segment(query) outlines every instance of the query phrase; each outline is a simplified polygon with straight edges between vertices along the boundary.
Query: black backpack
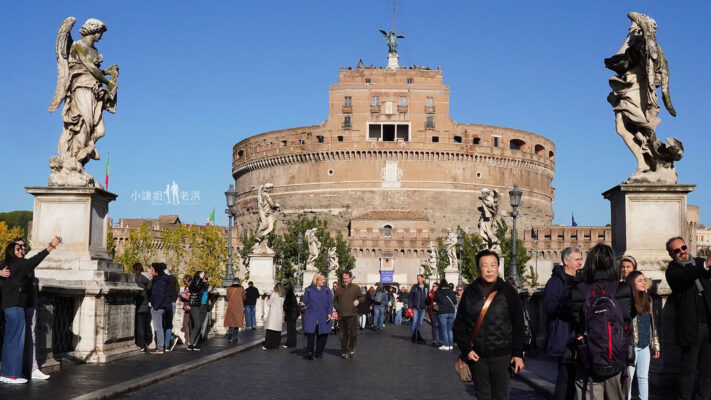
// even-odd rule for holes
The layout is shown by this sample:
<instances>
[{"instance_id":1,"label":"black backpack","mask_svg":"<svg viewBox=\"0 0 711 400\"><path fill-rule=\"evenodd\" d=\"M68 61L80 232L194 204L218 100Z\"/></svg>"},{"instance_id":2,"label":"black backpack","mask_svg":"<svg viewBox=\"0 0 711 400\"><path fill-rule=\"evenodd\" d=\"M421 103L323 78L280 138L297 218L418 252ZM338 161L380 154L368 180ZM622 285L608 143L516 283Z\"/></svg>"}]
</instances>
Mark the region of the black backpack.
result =
<instances>
[{"instance_id":1,"label":"black backpack","mask_svg":"<svg viewBox=\"0 0 711 400\"><path fill-rule=\"evenodd\" d=\"M629 340L624 328L624 322L619 302L615 297L618 287L617 281L605 285L598 283L591 284L581 283L575 287L585 299L582 311L582 321L584 325L584 333L577 338L577 356L583 366L589 374L595 378L604 379L614 376L623 370L627 366Z\"/></svg>"}]
</instances>

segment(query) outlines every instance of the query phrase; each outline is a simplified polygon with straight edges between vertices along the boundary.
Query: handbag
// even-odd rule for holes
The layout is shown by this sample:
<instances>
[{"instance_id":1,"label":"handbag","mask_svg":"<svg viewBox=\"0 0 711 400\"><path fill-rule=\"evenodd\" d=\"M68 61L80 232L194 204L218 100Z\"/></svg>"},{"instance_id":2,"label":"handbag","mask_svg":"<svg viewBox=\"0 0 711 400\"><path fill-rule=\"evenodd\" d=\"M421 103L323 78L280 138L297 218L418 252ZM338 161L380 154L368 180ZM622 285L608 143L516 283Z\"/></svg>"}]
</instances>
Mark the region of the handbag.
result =
<instances>
[{"instance_id":1,"label":"handbag","mask_svg":"<svg viewBox=\"0 0 711 400\"><path fill-rule=\"evenodd\" d=\"M477 321L473 329L471 338L470 343L473 345L476 339L482 323L490 305L497 293L497 291L492 291L487 298L478 317ZM472 378L471 372L467 362L461 358L457 358L455 365L455 371L463 382L470 382Z\"/></svg>"}]
</instances>

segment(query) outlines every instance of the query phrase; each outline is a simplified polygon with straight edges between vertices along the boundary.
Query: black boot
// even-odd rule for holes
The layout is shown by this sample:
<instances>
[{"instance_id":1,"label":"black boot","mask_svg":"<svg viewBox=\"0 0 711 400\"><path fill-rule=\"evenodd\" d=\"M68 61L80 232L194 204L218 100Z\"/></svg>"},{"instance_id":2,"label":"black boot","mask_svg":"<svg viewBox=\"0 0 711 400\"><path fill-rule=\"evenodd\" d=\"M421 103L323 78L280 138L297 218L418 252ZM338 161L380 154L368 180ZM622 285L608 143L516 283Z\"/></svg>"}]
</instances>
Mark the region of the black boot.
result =
<instances>
[{"instance_id":1,"label":"black boot","mask_svg":"<svg viewBox=\"0 0 711 400\"><path fill-rule=\"evenodd\" d=\"M415 343L417 339L416 337L416 333L413 333L411 339L412 342Z\"/></svg>"}]
</instances>

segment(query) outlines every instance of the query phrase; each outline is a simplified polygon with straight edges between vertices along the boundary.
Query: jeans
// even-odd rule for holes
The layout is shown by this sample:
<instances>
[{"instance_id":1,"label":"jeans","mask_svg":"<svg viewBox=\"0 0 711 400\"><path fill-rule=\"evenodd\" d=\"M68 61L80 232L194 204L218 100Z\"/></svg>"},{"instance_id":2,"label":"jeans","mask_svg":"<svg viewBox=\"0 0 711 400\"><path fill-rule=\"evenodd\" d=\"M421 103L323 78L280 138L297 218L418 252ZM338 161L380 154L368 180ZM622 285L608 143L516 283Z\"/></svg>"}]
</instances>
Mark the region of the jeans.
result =
<instances>
[{"instance_id":1,"label":"jeans","mask_svg":"<svg viewBox=\"0 0 711 400\"><path fill-rule=\"evenodd\" d=\"M190 313L190 317L191 323L190 330L191 334L190 339L190 344L193 346L198 346L203 338L201 337L202 329L203 322L206 316L207 312L207 308L206 304L201 306L191 306Z\"/></svg>"},{"instance_id":2,"label":"jeans","mask_svg":"<svg viewBox=\"0 0 711 400\"><path fill-rule=\"evenodd\" d=\"M576 364L564 363L563 361L563 357L557 357L558 374L553 398L556 400L564 400L575 399L576 393L575 389L576 387L575 383L577 370Z\"/></svg>"},{"instance_id":3,"label":"jeans","mask_svg":"<svg viewBox=\"0 0 711 400\"><path fill-rule=\"evenodd\" d=\"M452 326L454 321L455 315L454 313L449 313L447 314L439 314L439 323L442 341L444 346L453 346L453 335Z\"/></svg>"},{"instance_id":4,"label":"jeans","mask_svg":"<svg viewBox=\"0 0 711 400\"><path fill-rule=\"evenodd\" d=\"M431 327L432 331L432 335L433 345L442 341L442 338L440 337L439 316L438 314L432 314L434 315L430 315Z\"/></svg>"},{"instance_id":5,"label":"jeans","mask_svg":"<svg viewBox=\"0 0 711 400\"><path fill-rule=\"evenodd\" d=\"M402 323L402 312L400 311L396 311L394 322L397 325L401 325Z\"/></svg>"},{"instance_id":6,"label":"jeans","mask_svg":"<svg viewBox=\"0 0 711 400\"><path fill-rule=\"evenodd\" d=\"M165 330L165 345L169 347L172 339L173 321L173 317L176 310L176 303L171 304L171 309L166 310L164 317L164 322L163 326Z\"/></svg>"},{"instance_id":7,"label":"jeans","mask_svg":"<svg viewBox=\"0 0 711 400\"><path fill-rule=\"evenodd\" d=\"M643 348L635 347L636 359L636 368L634 365L629 367L630 382L633 378L636 370L637 376L639 400L648 400L648 375L650 363L650 349L648 345ZM631 387L627 398L631 400Z\"/></svg>"},{"instance_id":8,"label":"jeans","mask_svg":"<svg viewBox=\"0 0 711 400\"><path fill-rule=\"evenodd\" d=\"M25 372L30 375L32 371L39 369L37 361L36 342L36 336L37 316L35 307L31 307L24 309L25 315L25 338L23 364Z\"/></svg>"},{"instance_id":9,"label":"jeans","mask_svg":"<svg viewBox=\"0 0 711 400\"><path fill-rule=\"evenodd\" d=\"M413 335L417 335L418 337L422 337L422 322L424 315L426 311L425 309L414 309L414 315L412 320L411 331Z\"/></svg>"},{"instance_id":10,"label":"jeans","mask_svg":"<svg viewBox=\"0 0 711 400\"><path fill-rule=\"evenodd\" d=\"M384 328L385 309L383 308L374 308L374 323L375 327L382 329Z\"/></svg>"},{"instance_id":11,"label":"jeans","mask_svg":"<svg viewBox=\"0 0 711 400\"><path fill-rule=\"evenodd\" d=\"M9 307L4 310L5 318L5 333L2 354L0 376L12 378L18 378L22 377L23 354L25 337L25 313L23 307Z\"/></svg>"},{"instance_id":12,"label":"jeans","mask_svg":"<svg viewBox=\"0 0 711 400\"><path fill-rule=\"evenodd\" d=\"M245 305L245 310L246 328L255 327L256 327L256 314L255 305Z\"/></svg>"},{"instance_id":13,"label":"jeans","mask_svg":"<svg viewBox=\"0 0 711 400\"><path fill-rule=\"evenodd\" d=\"M306 333L307 341L306 352L316 357L320 357L322 354L327 342L328 338L328 334L318 334L319 330L318 324L313 333Z\"/></svg>"},{"instance_id":14,"label":"jeans","mask_svg":"<svg viewBox=\"0 0 711 400\"><path fill-rule=\"evenodd\" d=\"M163 320L166 309L162 309L156 310L151 308L151 314L156 335L156 350L165 350L165 333L163 325Z\"/></svg>"}]
</instances>

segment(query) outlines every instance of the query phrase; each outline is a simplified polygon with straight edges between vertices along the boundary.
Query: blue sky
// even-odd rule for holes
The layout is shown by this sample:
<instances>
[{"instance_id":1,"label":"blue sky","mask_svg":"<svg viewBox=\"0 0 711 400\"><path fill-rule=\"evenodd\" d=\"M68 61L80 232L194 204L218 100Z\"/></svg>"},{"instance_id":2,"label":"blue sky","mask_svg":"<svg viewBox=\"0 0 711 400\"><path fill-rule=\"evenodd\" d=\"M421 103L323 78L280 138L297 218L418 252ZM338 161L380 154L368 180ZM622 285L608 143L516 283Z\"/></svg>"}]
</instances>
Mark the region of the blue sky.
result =
<instances>
[{"instance_id":1,"label":"blue sky","mask_svg":"<svg viewBox=\"0 0 711 400\"><path fill-rule=\"evenodd\" d=\"M57 29L67 15L78 18L73 35L77 39L79 26L89 17L101 19L110 28L97 47L104 56L104 65L120 64L118 114L104 114L108 134L97 143L103 160L88 163L88 171L103 182L106 152L110 152L110 190L120 196L111 206L110 217L152 217L162 214L179 214L184 222L203 223L214 207L218 224L226 225L224 192L230 183L231 147L245 137L272 130L322 123L328 113L328 85L336 83L339 66L355 66L361 57L366 64L385 65L387 49L379 30L392 28L392 2L388 0L322 1L199 2L189 1L111 2L85 1L1 1L0 37L5 38L0 65L0 157L4 165L0 211L32 209L32 198L23 187L47 185L48 158L54 154L61 127L61 113L48 114L47 107L56 83L55 41ZM629 11L643 12L658 20L658 39L669 60L671 96L678 115L675 119L662 109L658 137L675 136L683 141L687 152L677 166L679 182L698 185L688 201L701 207L701 222L711 226L711 188L708 181L708 128L710 79L711 5L703 1L670 2L666 1L522 1L496 2L400 0L395 31L407 37L399 42L400 65L443 66L445 84L451 87L450 112L456 122L488 124L528 130L552 139L556 143L555 223L569 224L572 212L579 225L603 225L610 222L609 202L600 195L634 172L634 158L615 132L613 111L607 102L609 72L602 61L617 51L627 33ZM183 191L200 195L178 205L157 204L131 196L142 191L161 192L174 180Z\"/></svg>"}]
</instances>

